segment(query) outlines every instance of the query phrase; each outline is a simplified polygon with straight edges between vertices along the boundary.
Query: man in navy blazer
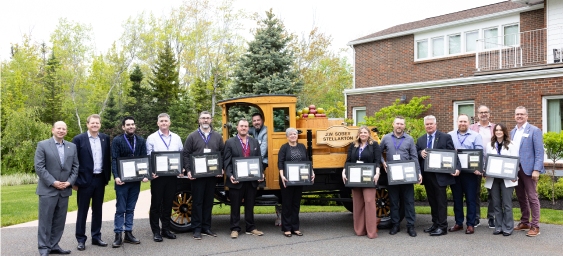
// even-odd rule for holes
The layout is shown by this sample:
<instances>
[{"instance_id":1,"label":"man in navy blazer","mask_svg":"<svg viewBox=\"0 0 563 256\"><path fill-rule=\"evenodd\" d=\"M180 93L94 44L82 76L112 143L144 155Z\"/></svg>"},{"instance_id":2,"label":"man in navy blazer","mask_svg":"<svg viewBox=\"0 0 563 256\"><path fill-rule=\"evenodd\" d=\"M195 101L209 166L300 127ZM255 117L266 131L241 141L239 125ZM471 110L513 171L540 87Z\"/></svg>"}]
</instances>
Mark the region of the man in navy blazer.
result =
<instances>
[{"instance_id":1,"label":"man in navy blazer","mask_svg":"<svg viewBox=\"0 0 563 256\"><path fill-rule=\"evenodd\" d=\"M520 166L518 173L518 184L516 188L516 193L519 203L522 215L519 223L513 230L528 230L526 235L530 237L534 237L540 234L539 224L540 214L540 206L536 188L540 173L544 173L544 156L543 135L541 130L527 122L528 118L527 108L520 106L515 109L515 118L517 125L511 132L511 138L514 145L518 147ZM532 217L532 221L530 223L530 213Z\"/></svg>"},{"instance_id":2,"label":"man in navy blazer","mask_svg":"<svg viewBox=\"0 0 563 256\"><path fill-rule=\"evenodd\" d=\"M245 118L238 121L237 130L238 132L236 136L227 140L225 144L225 149L224 162L226 173L226 185L229 189L229 198L231 202L231 214L230 218L231 226L231 238L238 238L238 233L242 230L239 225L240 217L240 207L243 200L244 200L245 211L246 233L257 236L262 236L263 232L259 231L255 228L253 211L258 183L264 180L264 173L259 181L249 181L239 182L234 178L233 158L240 157L261 157L260 145L257 140L249 136L248 137L249 123Z\"/></svg>"},{"instance_id":3,"label":"man in navy blazer","mask_svg":"<svg viewBox=\"0 0 563 256\"><path fill-rule=\"evenodd\" d=\"M459 160L456 161L456 172L452 174L428 172L424 172L425 164L425 160L428 154L426 149L440 149L455 150L454 144L450 135L437 130L436 118L431 115L424 117L424 121L426 133L418 138L416 145L418 154L419 162L423 178L423 183L427 193L427 197L431 208L432 222L432 226L424 230L425 233L428 233L432 236L437 236L446 235L448 226L447 219L447 200L446 189L448 185L455 184L455 176L459 175L461 167Z\"/></svg>"},{"instance_id":4,"label":"man in navy blazer","mask_svg":"<svg viewBox=\"0 0 563 256\"><path fill-rule=\"evenodd\" d=\"M92 210L91 231L92 244L104 247L108 246L101 238L102 214L102 210L105 188L109 181L111 174L111 159L110 140L108 135L99 132L101 125L101 117L97 114L92 114L87 119L87 125L88 131L74 137L72 141L76 146L78 155L79 162L78 177L73 189L77 191L77 204L78 208L77 215L75 236L78 243L77 249L81 251L85 250L85 243L87 239L86 233L86 222L89 208L91 203Z\"/></svg>"}]
</instances>

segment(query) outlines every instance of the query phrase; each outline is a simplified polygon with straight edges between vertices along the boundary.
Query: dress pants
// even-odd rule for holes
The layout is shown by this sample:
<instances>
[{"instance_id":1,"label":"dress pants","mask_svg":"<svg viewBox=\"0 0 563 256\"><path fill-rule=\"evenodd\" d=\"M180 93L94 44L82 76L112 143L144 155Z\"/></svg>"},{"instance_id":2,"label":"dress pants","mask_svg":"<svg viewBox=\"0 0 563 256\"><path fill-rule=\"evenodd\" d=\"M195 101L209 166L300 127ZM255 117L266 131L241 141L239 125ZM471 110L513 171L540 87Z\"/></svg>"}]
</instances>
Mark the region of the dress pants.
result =
<instances>
[{"instance_id":1,"label":"dress pants","mask_svg":"<svg viewBox=\"0 0 563 256\"><path fill-rule=\"evenodd\" d=\"M299 231L299 218L300 206L303 188L303 186L288 186L285 188L281 185L282 213L281 221L282 223L281 228L283 232L290 231Z\"/></svg>"},{"instance_id":2,"label":"dress pants","mask_svg":"<svg viewBox=\"0 0 563 256\"><path fill-rule=\"evenodd\" d=\"M114 233L121 233L124 231L132 231L133 227L134 212L136 204L140 191L140 181L138 182L128 182L121 185L115 185L116 197L116 212L114 218Z\"/></svg>"},{"instance_id":3,"label":"dress pants","mask_svg":"<svg viewBox=\"0 0 563 256\"><path fill-rule=\"evenodd\" d=\"M92 213L91 224L91 239L101 239L102 213L105 190L106 185L103 174L98 174L92 178L92 180L89 186L79 187L77 194L77 204L78 208L77 215L75 236L78 242L85 243L87 239L86 232L86 221L91 202Z\"/></svg>"},{"instance_id":4,"label":"dress pants","mask_svg":"<svg viewBox=\"0 0 563 256\"><path fill-rule=\"evenodd\" d=\"M254 216L254 206L257 190L258 189L252 186L252 182L249 181L245 182L241 182L242 186L240 189L229 188L229 198L231 202L231 208L230 223L231 225L230 230L240 232L242 228L239 226L240 218L240 207L244 198L245 216L246 228L246 232L249 232L255 229Z\"/></svg>"},{"instance_id":5,"label":"dress pants","mask_svg":"<svg viewBox=\"0 0 563 256\"><path fill-rule=\"evenodd\" d=\"M400 217L401 207L400 203L403 202L403 206L405 214L405 218L407 223L407 227L413 227L416 219L414 204L414 188L413 184L402 184L398 185L391 185L387 186L387 191L388 189L391 208L391 221L392 225L398 226L400 223ZM401 195L402 197L403 200L401 200Z\"/></svg>"},{"instance_id":6,"label":"dress pants","mask_svg":"<svg viewBox=\"0 0 563 256\"><path fill-rule=\"evenodd\" d=\"M529 224L533 227L539 227L540 209L540 205L536 189L537 185L537 181L533 180L532 177L527 175L520 169L518 173L518 184L516 187L516 193L520 206L522 216L521 217L520 222L524 224ZM532 221L530 223L530 213L532 217Z\"/></svg>"},{"instance_id":7,"label":"dress pants","mask_svg":"<svg viewBox=\"0 0 563 256\"><path fill-rule=\"evenodd\" d=\"M506 187L503 179L494 178L491 190L492 200L494 208L495 226L495 231L499 231L507 233L512 233L514 226L514 222L512 208L512 195L515 187Z\"/></svg>"},{"instance_id":8,"label":"dress pants","mask_svg":"<svg viewBox=\"0 0 563 256\"><path fill-rule=\"evenodd\" d=\"M434 225L438 226L438 228L446 230L448 228L447 217L447 201L446 186L440 186L437 180L435 173L429 172L425 172L423 176L424 185L431 210L432 221Z\"/></svg>"},{"instance_id":9,"label":"dress pants","mask_svg":"<svg viewBox=\"0 0 563 256\"><path fill-rule=\"evenodd\" d=\"M480 212L481 198L481 194L482 176L478 176L478 180L476 188L476 221L480 220L481 216ZM494 207L492 201L491 193L490 189L487 189L488 193L487 204L488 202L487 213L487 219L494 219Z\"/></svg>"},{"instance_id":10,"label":"dress pants","mask_svg":"<svg viewBox=\"0 0 563 256\"><path fill-rule=\"evenodd\" d=\"M161 230L159 224L159 219L162 224L162 231L170 231L171 214L173 201L176 188L177 176L159 176L159 177L151 181L151 203L149 213L149 220L152 233L160 233Z\"/></svg>"},{"instance_id":11,"label":"dress pants","mask_svg":"<svg viewBox=\"0 0 563 256\"><path fill-rule=\"evenodd\" d=\"M366 235L370 238L378 238L377 229L377 215L375 198L376 196L376 188L352 188L353 208L354 232L355 230L356 235L361 236Z\"/></svg>"},{"instance_id":12,"label":"dress pants","mask_svg":"<svg viewBox=\"0 0 563 256\"><path fill-rule=\"evenodd\" d=\"M205 230L209 230L211 227L211 221L215 190L216 182L216 177L204 177L202 178L197 178L191 181L191 190L193 199L191 221L191 226L195 232Z\"/></svg>"},{"instance_id":13,"label":"dress pants","mask_svg":"<svg viewBox=\"0 0 563 256\"><path fill-rule=\"evenodd\" d=\"M472 173L461 172L459 176L455 177L456 183L450 186L451 188L454 201L454 208L455 220L456 224L462 226L464 219L463 203L465 198L466 206L467 210L466 223L467 226L474 226L476 218L476 206L475 208L476 193L475 189L478 181L478 176Z\"/></svg>"},{"instance_id":14,"label":"dress pants","mask_svg":"<svg viewBox=\"0 0 563 256\"><path fill-rule=\"evenodd\" d=\"M62 197L58 195L56 196L39 196L38 219L38 249L40 254L49 253L51 250L60 249L58 244L60 241L63 234L67 215L69 197Z\"/></svg>"}]
</instances>

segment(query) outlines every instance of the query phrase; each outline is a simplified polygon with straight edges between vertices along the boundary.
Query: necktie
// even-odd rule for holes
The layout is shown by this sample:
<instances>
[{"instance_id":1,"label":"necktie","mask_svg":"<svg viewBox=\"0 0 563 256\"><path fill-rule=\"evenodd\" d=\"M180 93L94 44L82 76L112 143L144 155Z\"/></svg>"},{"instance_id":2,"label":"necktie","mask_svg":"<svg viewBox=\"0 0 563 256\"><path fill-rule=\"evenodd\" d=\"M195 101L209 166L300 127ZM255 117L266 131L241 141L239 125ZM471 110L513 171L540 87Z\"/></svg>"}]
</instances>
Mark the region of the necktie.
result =
<instances>
[{"instance_id":1,"label":"necktie","mask_svg":"<svg viewBox=\"0 0 563 256\"><path fill-rule=\"evenodd\" d=\"M427 144L427 148L432 148L432 142L433 136L431 135L429 135Z\"/></svg>"}]
</instances>

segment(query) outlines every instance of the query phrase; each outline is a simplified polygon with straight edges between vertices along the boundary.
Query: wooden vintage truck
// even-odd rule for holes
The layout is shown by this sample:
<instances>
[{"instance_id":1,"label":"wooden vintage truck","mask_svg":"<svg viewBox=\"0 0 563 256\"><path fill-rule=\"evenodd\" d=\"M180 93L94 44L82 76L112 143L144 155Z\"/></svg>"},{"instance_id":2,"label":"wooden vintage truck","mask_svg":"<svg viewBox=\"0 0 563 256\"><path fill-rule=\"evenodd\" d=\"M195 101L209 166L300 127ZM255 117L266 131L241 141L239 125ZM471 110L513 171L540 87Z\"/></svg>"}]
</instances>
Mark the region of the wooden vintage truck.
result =
<instances>
[{"instance_id":1,"label":"wooden vintage truck","mask_svg":"<svg viewBox=\"0 0 563 256\"><path fill-rule=\"evenodd\" d=\"M228 99L217 103L222 109L222 134L225 141L236 134L236 125L238 120L234 120L228 115L238 108L245 111L260 112L264 117L264 124L268 129L268 160L269 166L265 168L265 187L259 189L257 194L256 205L273 206L280 204L279 171L277 167L278 153L281 146L287 142L285 131L290 127L296 128L299 132L298 142L305 144L312 159L314 171L316 175L314 184L310 186L304 186L303 199L308 200L327 200L339 202L348 210L352 211L351 192L349 188L345 188L341 176L345 161L348 148L356 135L359 127L346 126L343 119L330 120L326 117L314 118L296 118L296 107L297 97L293 95L261 95L259 96L250 96ZM192 198L190 180L178 178L177 191L174 199L171 224L173 230L177 232L186 232L191 230L190 223ZM388 181L383 171L379 183L383 183L377 191L377 199L378 217L382 219L382 224L389 220L389 206L387 192L383 185ZM224 178L218 178L215 194L217 204L230 204L228 198L228 190L224 185ZM379 141L377 132L373 132L374 139ZM249 115L246 119L251 120Z\"/></svg>"}]
</instances>

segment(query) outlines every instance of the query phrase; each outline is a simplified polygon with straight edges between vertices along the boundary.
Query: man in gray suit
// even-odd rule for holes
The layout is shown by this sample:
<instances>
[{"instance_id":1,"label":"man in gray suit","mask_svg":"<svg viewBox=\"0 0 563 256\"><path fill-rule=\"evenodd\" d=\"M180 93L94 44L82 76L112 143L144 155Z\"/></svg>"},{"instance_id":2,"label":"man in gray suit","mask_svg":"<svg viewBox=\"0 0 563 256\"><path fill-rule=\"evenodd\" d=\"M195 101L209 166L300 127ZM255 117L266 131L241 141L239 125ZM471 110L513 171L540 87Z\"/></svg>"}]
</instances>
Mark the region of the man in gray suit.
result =
<instances>
[{"instance_id":1,"label":"man in gray suit","mask_svg":"<svg viewBox=\"0 0 563 256\"><path fill-rule=\"evenodd\" d=\"M49 139L39 142L36 151L34 160L36 172L39 178L36 193L39 197L38 240L38 247L40 255L57 254L70 254L71 250L63 250L58 244L63 234L67 213L69 196L72 194L72 187L77 177L79 163L75 144L64 140L67 133L67 127L64 122L58 121L53 126L52 131L53 137Z\"/></svg>"}]
</instances>

